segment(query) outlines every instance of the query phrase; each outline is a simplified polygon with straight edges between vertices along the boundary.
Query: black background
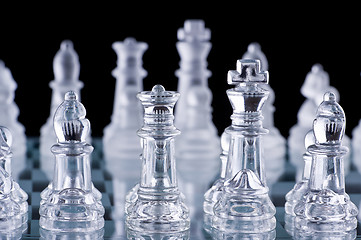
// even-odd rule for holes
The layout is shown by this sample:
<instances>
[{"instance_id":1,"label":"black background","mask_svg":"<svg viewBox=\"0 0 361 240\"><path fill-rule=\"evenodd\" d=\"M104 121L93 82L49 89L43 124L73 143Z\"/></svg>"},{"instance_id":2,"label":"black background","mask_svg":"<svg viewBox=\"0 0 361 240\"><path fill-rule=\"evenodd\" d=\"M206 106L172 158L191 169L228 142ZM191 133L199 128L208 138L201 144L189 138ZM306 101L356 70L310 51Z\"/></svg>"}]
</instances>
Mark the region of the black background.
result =
<instances>
[{"instance_id":1,"label":"black background","mask_svg":"<svg viewBox=\"0 0 361 240\"><path fill-rule=\"evenodd\" d=\"M177 39L177 30L182 27L185 19L203 19L212 33L211 40L213 46L208 58L208 68L213 74L209 81L209 86L213 93L213 120L220 133L230 124L230 117L232 110L225 92L230 87L226 81L227 70L236 69L236 60L240 58L247 49L248 44L255 41L259 42L269 61L270 84L276 93L275 108L275 124L284 136L288 137L288 131L297 121L296 115L304 99L300 92L300 88L307 74L314 63L321 63L330 76L331 85L337 88L341 96L340 103L346 112L347 122L346 133L351 137L351 132L361 118L360 103L360 52L361 39L360 35L361 23L358 8L344 2L338 3L330 10L325 6L317 7L313 4L300 4L273 6L268 6L256 1L235 3L219 2L199 4L196 8L195 3L175 2L171 4L147 5L139 2L129 5L120 2L100 5L92 5L86 4L75 7L73 3L62 2L52 6L22 6L22 12L15 8L2 8L1 20L0 57L10 69L18 86L15 100L20 109L19 121L25 125L27 136L38 136L41 127L49 116L51 93L48 83L54 78L52 66L53 59L60 46L61 40L72 39L81 64L80 79L84 84L81 94L82 101L87 110L87 116L91 122L93 136L102 136L104 127L109 123L113 105L115 81L110 72L116 67L117 57L111 46L114 41L121 41L130 36L147 43L149 47L143 58L143 67L148 71L148 75L144 80L144 90L150 90L153 85L160 83L170 90L176 90L177 80L174 73L179 67L179 56L175 46Z\"/></svg>"}]
</instances>

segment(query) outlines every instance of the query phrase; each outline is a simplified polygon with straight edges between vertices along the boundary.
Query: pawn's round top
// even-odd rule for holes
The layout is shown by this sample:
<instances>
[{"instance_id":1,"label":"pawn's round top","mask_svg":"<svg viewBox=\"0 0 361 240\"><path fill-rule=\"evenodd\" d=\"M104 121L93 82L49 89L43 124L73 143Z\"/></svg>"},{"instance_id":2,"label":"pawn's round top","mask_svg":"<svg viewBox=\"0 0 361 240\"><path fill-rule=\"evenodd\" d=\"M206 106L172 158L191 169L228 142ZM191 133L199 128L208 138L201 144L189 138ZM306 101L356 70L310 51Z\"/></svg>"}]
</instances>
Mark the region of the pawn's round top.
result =
<instances>
[{"instance_id":1,"label":"pawn's round top","mask_svg":"<svg viewBox=\"0 0 361 240\"><path fill-rule=\"evenodd\" d=\"M54 118L54 129L59 143L78 142L84 142L90 131L90 124L89 120L85 118L86 114L86 110L83 105L77 100L78 98L75 92L70 91L65 94L65 99L61 105L58 108L55 113Z\"/></svg>"},{"instance_id":2,"label":"pawn's round top","mask_svg":"<svg viewBox=\"0 0 361 240\"><path fill-rule=\"evenodd\" d=\"M324 95L323 101L318 108L317 112L316 117L313 124L313 129L316 140L316 143L321 144L341 145L341 142L344 134L346 121L344 112L341 106L337 103L335 94L331 92L326 92Z\"/></svg>"},{"instance_id":3,"label":"pawn's round top","mask_svg":"<svg viewBox=\"0 0 361 240\"><path fill-rule=\"evenodd\" d=\"M72 41L68 40L63 40L60 46L60 49L56 54L53 61L53 65L55 80L61 82L65 82L74 81L78 80L79 76L80 69L80 65L77 53L75 52Z\"/></svg>"}]
</instances>

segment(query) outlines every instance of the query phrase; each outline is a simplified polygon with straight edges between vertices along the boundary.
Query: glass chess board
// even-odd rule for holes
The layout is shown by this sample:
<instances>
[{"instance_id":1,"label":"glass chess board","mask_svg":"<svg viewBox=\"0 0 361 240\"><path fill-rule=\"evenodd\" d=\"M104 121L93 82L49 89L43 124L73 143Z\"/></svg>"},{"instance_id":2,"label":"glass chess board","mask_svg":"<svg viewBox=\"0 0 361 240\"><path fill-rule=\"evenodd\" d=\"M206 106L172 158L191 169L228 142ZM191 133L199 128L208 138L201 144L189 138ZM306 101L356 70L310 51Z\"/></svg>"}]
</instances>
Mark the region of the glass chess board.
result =
<instances>
[{"instance_id":1,"label":"glass chess board","mask_svg":"<svg viewBox=\"0 0 361 240\"><path fill-rule=\"evenodd\" d=\"M39 137L28 137L27 145L28 149L27 158L25 168L21 171L17 180L22 188L26 191L29 196L28 202L29 204L29 216L27 228L22 235L22 239L40 239L39 218L40 192L48 185L49 180L41 169L39 159ZM114 209L113 192L112 176L106 169L105 163L103 159L101 138L92 138L92 144L94 147L94 151L92 154L92 180L95 186L102 194L102 202L105 209L105 225L103 233L104 235L103 239L127 239L123 230L117 227L124 227L123 223L118 223L112 220L112 210ZM271 198L277 209L276 217L277 221L276 235L276 239L292 239L285 229L284 209L285 197L286 193L294 186L295 169L287 162L286 170L279 180L273 186L270 193ZM350 196L351 199L358 207L361 201L361 174L352 169L346 177L346 191ZM213 239L203 231L199 231L195 234L191 231L190 236L190 240ZM361 239L361 226L359 222L357 230L357 239ZM201 223L195 225L201 226ZM0 239L4 239L1 235Z\"/></svg>"}]
</instances>

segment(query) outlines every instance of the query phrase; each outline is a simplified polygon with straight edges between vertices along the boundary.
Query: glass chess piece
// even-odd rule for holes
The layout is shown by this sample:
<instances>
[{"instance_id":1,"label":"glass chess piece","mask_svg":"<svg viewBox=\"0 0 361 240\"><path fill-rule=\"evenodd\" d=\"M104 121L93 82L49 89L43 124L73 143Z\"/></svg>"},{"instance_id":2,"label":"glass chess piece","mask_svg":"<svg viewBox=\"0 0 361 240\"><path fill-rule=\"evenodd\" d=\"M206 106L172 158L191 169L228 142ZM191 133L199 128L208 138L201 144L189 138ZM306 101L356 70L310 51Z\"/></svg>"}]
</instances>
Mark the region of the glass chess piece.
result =
<instances>
[{"instance_id":1,"label":"glass chess piece","mask_svg":"<svg viewBox=\"0 0 361 240\"><path fill-rule=\"evenodd\" d=\"M260 135L268 133L268 131L262 127L262 115L261 110L268 96L268 91L263 89L257 85L268 83L268 72L264 72L260 70L260 61L252 59L243 59L237 61L237 71L228 71L228 84L237 85L233 88L226 91L233 109L232 120L232 125L225 130L231 135L231 139L227 164L225 181L221 196L214 206L214 215L212 221L212 227L218 231L228 233L260 233L272 231L276 226L276 221L275 216L276 210L268 194L269 189L267 187L261 147Z\"/></svg>"},{"instance_id":2,"label":"glass chess piece","mask_svg":"<svg viewBox=\"0 0 361 240\"><path fill-rule=\"evenodd\" d=\"M65 93L69 91L74 91L78 96L80 102L80 91L83 87L83 82L79 80L80 68L79 58L78 55L74 49L73 42L69 40L65 40L61 42L59 51L56 54L53 60L54 79L49 85L52 90L51 104L50 109L50 114L45 124L40 128L40 145L39 145L41 169L45 173L49 180L53 179L54 167L54 156L50 149L57 138L53 129L53 118L58 106L62 103ZM86 142L91 142L90 134Z\"/></svg>"},{"instance_id":3,"label":"glass chess piece","mask_svg":"<svg viewBox=\"0 0 361 240\"><path fill-rule=\"evenodd\" d=\"M239 232L241 233L235 233L233 232L231 233L219 231L216 229L212 229L211 239L218 240L243 240L250 239L254 240L258 239L263 240L272 240L276 239L276 229L270 230L272 231L257 233L245 233Z\"/></svg>"},{"instance_id":4,"label":"glass chess piece","mask_svg":"<svg viewBox=\"0 0 361 240\"><path fill-rule=\"evenodd\" d=\"M306 99L300 108L297 117L297 124L292 127L289 132L289 136L287 140L288 144L288 154L290 161L296 168L296 182L301 180L302 176L303 166L302 156L304 152L304 147L303 145L304 137L312 126L313 119L318 107L322 101L324 93L330 91L334 93L339 100L339 94L336 88L330 86L330 81L328 73L323 68L322 64L313 64L311 71L307 75L304 83L301 88L301 93ZM347 175L350 169L351 162L349 153L348 152L344 158L345 175ZM343 145L349 148L351 147L351 139L346 135L344 135Z\"/></svg>"},{"instance_id":5,"label":"glass chess piece","mask_svg":"<svg viewBox=\"0 0 361 240\"><path fill-rule=\"evenodd\" d=\"M203 222L204 228L209 234L211 231L211 224L214 213L213 210L214 206L220 198L224 184L226 174L226 170L228 154L231 135L225 131L224 131L221 136L221 142L222 152L220 156L221 162L221 170L219 179L216 180L211 187L211 188L206 191L204 195L204 199L203 206L204 215Z\"/></svg>"},{"instance_id":6,"label":"glass chess piece","mask_svg":"<svg viewBox=\"0 0 361 240\"><path fill-rule=\"evenodd\" d=\"M19 184L12 179L11 168L12 154L11 149L13 142L13 138L10 130L5 127L0 126L0 234L10 235L15 234L14 237L18 234L15 233L23 232L27 229L28 211L28 204L27 202L28 196L25 191L20 188Z\"/></svg>"},{"instance_id":7,"label":"glass chess piece","mask_svg":"<svg viewBox=\"0 0 361 240\"><path fill-rule=\"evenodd\" d=\"M354 230L357 226L357 218L358 210L354 203L351 202L349 197L345 190L345 181L343 159L348 150L347 147L342 146L342 139L344 135L345 127L346 123L345 114L341 106L337 103L335 94L327 91L324 95L323 101L318 108L315 119L313 123L313 130L315 138L315 144L308 147L308 151L312 156L312 162L309 183L309 189L302 199L295 207L294 211L296 215L295 222L295 226L298 231L305 232L346 232Z\"/></svg>"},{"instance_id":8,"label":"glass chess piece","mask_svg":"<svg viewBox=\"0 0 361 240\"><path fill-rule=\"evenodd\" d=\"M39 209L40 217L39 226L47 230L66 232L91 232L103 228L104 224L104 209L98 195L94 193L94 187L91 180L91 176L90 155L94 148L85 141L88 136L90 129L90 124L89 120L85 118L86 114L85 108L78 100L75 92L70 91L65 94L65 99L59 106L54 115L54 128L58 141L51 149L55 157L54 178L41 195L40 210Z\"/></svg>"},{"instance_id":9,"label":"glass chess piece","mask_svg":"<svg viewBox=\"0 0 361 240\"><path fill-rule=\"evenodd\" d=\"M274 113L276 109L274 105L275 99L275 93L270 84L264 84L260 86L265 89L270 93L262 109L263 122L263 127L267 129L270 132L261 138L264 154L264 163L267 174L266 178L268 186L271 188L278 180L285 171L286 153L286 139L282 136L280 132L277 128L274 123ZM262 52L260 44L256 42L251 42L248 46L247 50L242 57L244 59L256 59L260 60L261 64L261 71L268 71L268 61L264 53Z\"/></svg>"},{"instance_id":10,"label":"glass chess piece","mask_svg":"<svg viewBox=\"0 0 361 240\"><path fill-rule=\"evenodd\" d=\"M175 110L175 120L178 128L183 132L183 126L187 123L188 119L183 115L188 109L188 102L186 97L182 97L187 95L189 89L193 86L200 86L209 90L208 85L208 79L211 75L211 71L207 70L207 58L212 46L211 42L209 41L211 37L211 31L207 28L205 28L205 24L203 20L197 19L190 20L185 20L183 28L178 29L177 35L178 41L176 45L180 58L180 69L176 70L175 74L178 78L178 85L177 90L182 96L178 101ZM213 127L213 131L218 132L212 122L208 122L210 128Z\"/></svg>"},{"instance_id":11,"label":"glass chess piece","mask_svg":"<svg viewBox=\"0 0 361 240\"><path fill-rule=\"evenodd\" d=\"M15 102L15 92L17 88L17 84L15 81L9 68L6 67L4 62L0 59L0 125L5 126L10 130L13 136L14 142L12 149L13 154L12 159L13 164L17 166L17 168L13 169L12 174L13 179L17 180L22 170L24 170L26 166L26 152L27 148L26 143L25 127L18 121L19 112L19 108Z\"/></svg>"},{"instance_id":12,"label":"glass chess piece","mask_svg":"<svg viewBox=\"0 0 361 240\"><path fill-rule=\"evenodd\" d=\"M352 240L357 239L357 231L358 230L354 229L350 231L329 232L306 232L296 229L294 234L293 239L302 240Z\"/></svg>"},{"instance_id":13,"label":"glass chess piece","mask_svg":"<svg viewBox=\"0 0 361 240\"><path fill-rule=\"evenodd\" d=\"M118 218L122 216L124 212L122 208L127 209L128 205L135 201L137 197L136 195L139 185L136 185L132 191L129 190L138 182L140 176L141 164L140 155L142 152L142 148L140 140L136 133L142 124L143 116L143 110L139 101L136 97L137 93L143 90L143 78L147 77L147 72L142 66L142 56L149 46L144 42L137 42L134 38L128 37L122 42L115 42L112 46L118 57L117 64L117 68L112 71L112 75L116 78L116 86L113 111L110 124L104 128L103 145L104 156L106 163L106 167L113 177L114 197L115 204L119 205L119 210L114 217ZM129 192L129 196L125 195Z\"/></svg>"},{"instance_id":14,"label":"glass chess piece","mask_svg":"<svg viewBox=\"0 0 361 240\"><path fill-rule=\"evenodd\" d=\"M186 201L190 211L191 220L191 233L193 225L197 225L196 222L203 220L203 212L202 208L204 195L219 169L219 137L209 126L211 122L210 106L211 94L209 90L203 87L198 86L194 86L189 89L189 93L185 96L188 101L188 108L184 114L188 118L188 122L183 127L182 134L175 140L175 144L177 164L177 170L180 190L184 193Z\"/></svg>"},{"instance_id":15,"label":"glass chess piece","mask_svg":"<svg viewBox=\"0 0 361 240\"><path fill-rule=\"evenodd\" d=\"M303 156L304 164L303 175L301 181L297 182L291 190L287 193L285 197L286 201L285 206L285 228L287 232L293 236L294 234L294 222L295 216L294 209L297 204L300 200L306 194L309 189L309 183L310 173L311 169L312 157L310 153L306 151ZM307 151L307 148L315 143L315 139L312 129L305 135L305 148Z\"/></svg>"},{"instance_id":16,"label":"glass chess piece","mask_svg":"<svg viewBox=\"0 0 361 240\"><path fill-rule=\"evenodd\" d=\"M103 240L104 238L104 228L99 229L91 232L72 232L52 231L41 228L40 227L39 231L40 235L40 240L58 239L71 240Z\"/></svg>"},{"instance_id":17,"label":"glass chess piece","mask_svg":"<svg viewBox=\"0 0 361 240\"><path fill-rule=\"evenodd\" d=\"M125 239L132 240L189 240L193 239L189 237L191 237L190 231L188 230L180 232L168 233L150 233L133 231L128 229L127 232L127 238Z\"/></svg>"},{"instance_id":18,"label":"glass chess piece","mask_svg":"<svg viewBox=\"0 0 361 240\"><path fill-rule=\"evenodd\" d=\"M143 140L143 161L141 178L136 201L128 207L126 219L127 230L131 231L140 232L144 234L153 233L173 233L187 231L190 226L189 211L180 195L177 182L174 153L174 137L181 133L173 124L173 109L175 104L179 97L179 93L171 91L165 91L164 87L160 85L155 85L151 91L146 91L142 92L137 95L144 108L144 123L142 128L138 130L138 134Z\"/></svg>"}]
</instances>

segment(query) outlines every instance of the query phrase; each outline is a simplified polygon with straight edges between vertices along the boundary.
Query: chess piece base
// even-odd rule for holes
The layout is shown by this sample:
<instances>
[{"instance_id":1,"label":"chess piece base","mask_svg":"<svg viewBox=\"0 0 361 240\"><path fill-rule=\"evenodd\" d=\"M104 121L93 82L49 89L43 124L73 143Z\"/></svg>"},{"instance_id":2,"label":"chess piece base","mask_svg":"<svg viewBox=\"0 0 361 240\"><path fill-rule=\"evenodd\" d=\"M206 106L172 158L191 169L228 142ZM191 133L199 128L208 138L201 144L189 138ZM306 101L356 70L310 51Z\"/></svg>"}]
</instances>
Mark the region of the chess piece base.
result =
<instances>
[{"instance_id":1,"label":"chess piece base","mask_svg":"<svg viewBox=\"0 0 361 240\"><path fill-rule=\"evenodd\" d=\"M150 193L147 195L139 193L141 188L138 190L138 198L128 209L126 220L127 229L137 232L150 233L163 233L180 232L188 230L190 227L189 212L182 199L179 195L166 193L159 194L155 195Z\"/></svg>"},{"instance_id":2,"label":"chess piece base","mask_svg":"<svg viewBox=\"0 0 361 240\"><path fill-rule=\"evenodd\" d=\"M56 231L77 232L89 232L98 230L104 227L104 209L100 202L94 196L92 192L85 192L79 189L65 189L60 192L54 191L50 193L47 199L43 199L40 204L40 218L39 225L46 230Z\"/></svg>"}]
</instances>

